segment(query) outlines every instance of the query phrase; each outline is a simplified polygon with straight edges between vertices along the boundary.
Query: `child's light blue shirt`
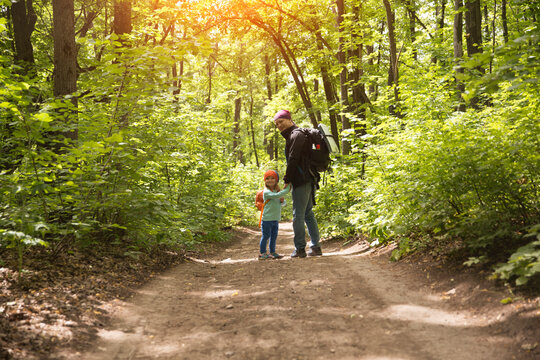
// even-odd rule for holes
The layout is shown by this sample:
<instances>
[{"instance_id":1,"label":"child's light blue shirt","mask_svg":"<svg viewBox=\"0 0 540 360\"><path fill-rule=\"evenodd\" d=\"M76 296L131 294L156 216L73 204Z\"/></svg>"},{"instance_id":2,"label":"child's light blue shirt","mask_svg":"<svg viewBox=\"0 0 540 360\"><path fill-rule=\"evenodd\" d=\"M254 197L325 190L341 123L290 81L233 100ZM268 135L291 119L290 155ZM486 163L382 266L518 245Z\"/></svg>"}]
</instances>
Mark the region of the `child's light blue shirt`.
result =
<instances>
[{"instance_id":1,"label":"child's light blue shirt","mask_svg":"<svg viewBox=\"0 0 540 360\"><path fill-rule=\"evenodd\" d=\"M269 200L264 207L262 217L262 221L280 221L281 217L281 208L280 197L281 197L290 192L291 184L287 187L279 192L274 192L267 188L264 189L263 196L263 201Z\"/></svg>"}]
</instances>

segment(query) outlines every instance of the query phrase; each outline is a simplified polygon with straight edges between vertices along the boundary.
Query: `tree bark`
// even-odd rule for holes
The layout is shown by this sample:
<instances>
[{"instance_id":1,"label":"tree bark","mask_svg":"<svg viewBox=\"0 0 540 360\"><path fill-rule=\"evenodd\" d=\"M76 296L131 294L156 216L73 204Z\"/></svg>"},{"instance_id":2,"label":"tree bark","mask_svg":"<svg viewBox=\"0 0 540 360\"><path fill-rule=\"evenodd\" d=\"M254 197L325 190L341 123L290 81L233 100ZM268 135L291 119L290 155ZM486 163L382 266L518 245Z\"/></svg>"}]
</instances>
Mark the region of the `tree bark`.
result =
<instances>
[{"instance_id":1,"label":"tree bark","mask_svg":"<svg viewBox=\"0 0 540 360\"><path fill-rule=\"evenodd\" d=\"M340 137L338 130L337 124L339 120L338 112L336 106L338 103L338 99L334 85L329 74L328 67L325 62L320 65L321 77L329 114L330 126L332 134L336 140L339 148ZM323 51L324 47L320 37L317 36L317 47L319 51ZM315 24L315 32L319 32L319 28L318 24Z\"/></svg>"},{"instance_id":2,"label":"tree bark","mask_svg":"<svg viewBox=\"0 0 540 360\"><path fill-rule=\"evenodd\" d=\"M268 126L264 126L264 139L263 144L268 155L270 160L274 160L274 144L273 133L274 133L273 129L268 129ZM264 57L265 73L265 80L267 92L267 96L268 100L272 100L273 95L272 91L271 74L270 57L266 53Z\"/></svg>"},{"instance_id":3,"label":"tree bark","mask_svg":"<svg viewBox=\"0 0 540 360\"><path fill-rule=\"evenodd\" d=\"M53 0L53 27L54 49L54 96L61 97L74 93L77 89L76 45L75 40L74 15L74 5L73 0ZM68 123L76 121L76 111L73 111L71 107L67 106L60 115L66 123ZM77 131L73 130L64 133L66 137L76 141L78 135ZM73 107L77 106L77 98L72 96L71 100Z\"/></svg>"},{"instance_id":4,"label":"tree bark","mask_svg":"<svg viewBox=\"0 0 540 360\"><path fill-rule=\"evenodd\" d=\"M502 0L501 7L501 15L503 31L504 42L507 43L508 43L509 39L508 31L507 18L507 14L506 10L507 6L507 0Z\"/></svg>"},{"instance_id":5,"label":"tree bark","mask_svg":"<svg viewBox=\"0 0 540 360\"><path fill-rule=\"evenodd\" d=\"M407 12L409 16L409 34L412 48L413 52L413 58L416 62L418 58L417 50L414 47L414 43L416 39L416 29L415 31L416 23L416 12L415 7L414 0L406 0L405 2L407 6Z\"/></svg>"},{"instance_id":6,"label":"tree bark","mask_svg":"<svg viewBox=\"0 0 540 360\"><path fill-rule=\"evenodd\" d=\"M237 98L235 99L234 108L234 125L233 132L234 130L233 139L233 150L236 155L237 159L240 163L243 163L243 154L239 146L240 130L240 125L241 103L241 99L240 94L237 94Z\"/></svg>"},{"instance_id":7,"label":"tree bark","mask_svg":"<svg viewBox=\"0 0 540 360\"><path fill-rule=\"evenodd\" d=\"M120 35L131 33L132 29L131 14L132 8L131 4L131 0L114 0L114 13L113 30L115 34Z\"/></svg>"},{"instance_id":8,"label":"tree bark","mask_svg":"<svg viewBox=\"0 0 540 360\"><path fill-rule=\"evenodd\" d=\"M15 55L15 60L21 63L24 73L27 73L32 70L35 64L31 35L35 29L35 25L37 20L37 16L33 8L33 0L20 0L11 4L11 11L16 52Z\"/></svg>"},{"instance_id":9,"label":"tree bark","mask_svg":"<svg viewBox=\"0 0 540 360\"><path fill-rule=\"evenodd\" d=\"M484 38L486 42L489 42L490 40L489 20L489 17L487 5L484 5L483 11L484 15L484 31L485 33Z\"/></svg>"},{"instance_id":10,"label":"tree bark","mask_svg":"<svg viewBox=\"0 0 540 360\"><path fill-rule=\"evenodd\" d=\"M388 0L383 0L386 12L389 45L390 55L390 65L388 73L388 85L394 87L394 98L395 104L391 105L389 110L391 115L399 115L399 78L398 64L397 49L395 37L395 30L394 26L395 22L395 14Z\"/></svg>"},{"instance_id":11,"label":"tree bark","mask_svg":"<svg viewBox=\"0 0 540 360\"><path fill-rule=\"evenodd\" d=\"M301 69L298 64L291 49L290 49L280 33L264 22L255 16L249 16L247 19L253 24L267 32L271 37L273 41L278 48L292 76L305 108L312 123L315 128L317 127L318 123L315 116L314 109L307 90L307 86L301 73Z\"/></svg>"},{"instance_id":12,"label":"tree bark","mask_svg":"<svg viewBox=\"0 0 540 360\"><path fill-rule=\"evenodd\" d=\"M211 56L209 56L208 61L207 67L208 75L208 92L207 97L205 101L206 104L210 104L211 102L212 88L212 83L213 69L214 65L213 60Z\"/></svg>"},{"instance_id":13,"label":"tree bark","mask_svg":"<svg viewBox=\"0 0 540 360\"><path fill-rule=\"evenodd\" d=\"M468 56L471 57L475 54L482 52L482 17L480 4L480 0L465 0L465 6L467 11L465 13L465 20L467 33L466 37L467 51Z\"/></svg>"},{"instance_id":14,"label":"tree bark","mask_svg":"<svg viewBox=\"0 0 540 360\"><path fill-rule=\"evenodd\" d=\"M294 55L280 34L277 38L278 40L278 46L283 56L286 63L289 68L301 97L311 122L314 128L317 128L318 124L312 102L309 96L309 92L307 86L303 77L302 72Z\"/></svg>"},{"instance_id":15,"label":"tree bark","mask_svg":"<svg viewBox=\"0 0 540 360\"><path fill-rule=\"evenodd\" d=\"M366 131L366 126L365 122L366 118L366 107L371 104L365 90L365 84L361 81L364 72L363 65L363 49L362 38L358 33L353 32L352 37L354 49L353 49L351 54L354 61L354 67L351 78L352 82L352 95L354 107L354 114L361 120L361 124L355 124L354 127L356 135L365 135ZM361 15L361 5L357 5L353 7L354 18L356 23L360 25Z\"/></svg>"},{"instance_id":16,"label":"tree bark","mask_svg":"<svg viewBox=\"0 0 540 360\"><path fill-rule=\"evenodd\" d=\"M256 162L257 167L261 166L260 165L259 162L258 155L255 138L255 134L253 122L253 107L254 101L253 97L253 93L251 90L250 97L250 105L249 114L250 118L251 136L252 144Z\"/></svg>"},{"instance_id":17,"label":"tree bark","mask_svg":"<svg viewBox=\"0 0 540 360\"><path fill-rule=\"evenodd\" d=\"M439 28L440 30L444 29L445 21L445 17L446 1L448 0L442 0L441 5L441 15L439 21ZM442 34L441 35L442 37Z\"/></svg>"},{"instance_id":18,"label":"tree bark","mask_svg":"<svg viewBox=\"0 0 540 360\"><path fill-rule=\"evenodd\" d=\"M313 81L313 91L315 96L318 96L319 90L319 79L317 78L316 77ZM315 109L315 116L317 120L318 124L319 123L322 121L321 118L321 113L319 109Z\"/></svg>"},{"instance_id":19,"label":"tree bark","mask_svg":"<svg viewBox=\"0 0 540 360\"><path fill-rule=\"evenodd\" d=\"M348 113L349 109L348 88L347 82L348 72L346 64L345 44L344 31L343 27L345 10L344 0L336 0L337 10L337 23L339 36L338 61L341 69L340 74L340 92L342 113ZM342 139L342 155L349 155L351 150L351 145L349 139L348 141L345 136ZM342 133L351 128L348 116L346 114L341 116L342 128Z\"/></svg>"},{"instance_id":20,"label":"tree bark","mask_svg":"<svg viewBox=\"0 0 540 360\"><path fill-rule=\"evenodd\" d=\"M463 14L460 10L463 6L462 0L454 0L454 7L455 11L453 29L453 38L454 58L456 65L456 88L458 100L458 105L455 110L463 112L465 110L465 105L462 98L462 95L465 89L463 82L459 78L464 72L461 63L463 56Z\"/></svg>"}]
</instances>

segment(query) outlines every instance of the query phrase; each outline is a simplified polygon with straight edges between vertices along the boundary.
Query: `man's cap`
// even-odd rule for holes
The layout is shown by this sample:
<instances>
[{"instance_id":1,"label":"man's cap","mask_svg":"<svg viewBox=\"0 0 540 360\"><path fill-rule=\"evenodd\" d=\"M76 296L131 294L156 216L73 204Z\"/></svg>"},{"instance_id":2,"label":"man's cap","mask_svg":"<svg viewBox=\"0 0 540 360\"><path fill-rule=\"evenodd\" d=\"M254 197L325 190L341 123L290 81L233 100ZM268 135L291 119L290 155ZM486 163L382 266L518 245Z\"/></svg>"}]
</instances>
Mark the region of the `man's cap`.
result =
<instances>
[{"instance_id":1,"label":"man's cap","mask_svg":"<svg viewBox=\"0 0 540 360\"><path fill-rule=\"evenodd\" d=\"M291 120L291 115L289 111L287 110L279 110L274 117L273 121L274 120L275 121L280 118L283 118Z\"/></svg>"}]
</instances>

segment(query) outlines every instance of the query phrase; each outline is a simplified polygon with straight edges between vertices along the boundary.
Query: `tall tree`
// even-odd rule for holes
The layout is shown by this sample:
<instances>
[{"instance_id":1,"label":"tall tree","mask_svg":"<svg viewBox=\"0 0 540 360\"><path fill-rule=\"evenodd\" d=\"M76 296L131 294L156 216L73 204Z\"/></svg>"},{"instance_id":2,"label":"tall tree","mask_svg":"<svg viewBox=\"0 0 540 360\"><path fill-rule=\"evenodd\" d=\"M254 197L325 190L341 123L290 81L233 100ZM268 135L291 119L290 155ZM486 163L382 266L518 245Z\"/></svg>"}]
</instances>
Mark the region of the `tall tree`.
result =
<instances>
[{"instance_id":1,"label":"tall tree","mask_svg":"<svg viewBox=\"0 0 540 360\"><path fill-rule=\"evenodd\" d=\"M274 160L274 132L272 127L264 126L264 138L263 143L270 160ZM264 56L265 76L265 81L267 93L267 99L272 101L273 94L272 90L271 73L271 69L270 58L267 52Z\"/></svg>"},{"instance_id":2,"label":"tall tree","mask_svg":"<svg viewBox=\"0 0 540 360\"><path fill-rule=\"evenodd\" d=\"M233 140L233 152L235 153L237 160L241 163L243 163L243 155L242 151L240 147L240 124L241 108L242 100L239 93L237 93L236 98L234 102L234 117L233 124L234 122L233 133L234 131Z\"/></svg>"},{"instance_id":3,"label":"tall tree","mask_svg":"<svg viewBox=\"0 0 540 360\"><path fill-rule=\"evenodd\" d=\"M348 85L348 73L346 61L345 42L345 30L344 26L345 16L345 5L344 0L336 0L337 14L337 24L339 36L338 60L340 67L340 88L341 106L342 110L345 114L341 115L342 121L342 131L345 131L351 128L349 118L347 113L349 112ZM344 136L342 139L342 154L346 155L350 154L351 144L349 140Z\"/></svg>"},{"instance_id":4,"label":"tall tree","mask_svg":"<svg viewBox=\"0 0 540 360\"><path fill-rule=\"evenodd\" d=\"M384 6L385 7L388 33L390 64L388 72L388 85L393 86L394 96L394 104L390 105L390 113L394 115L398 115L400 113L399 108L399 77L398 58L396 41L395 36L395 13L392 8L388 0L383 0Z\"/></svg>"},{"instance_id":5,"label":"tall tree","mask_svg":"<svg viewBox=\"0 0 540 360\"><path fill-rule=\"evenodd\" d=\"M352 29L352 47L350 55L353 68L350 76L350 82L352 85L352 90L353 110L356 117L360 120L360 124L354 125L355 131L358 135L364 135L366 132L365 119L366 121L366 107L371 104L369 98L367 95L365 89L365 85L362 79L364 72L363 63L364 43L363 45L362 32L358 29ZM354 23L359 24L363 24L361 17L361 10L362 12L361 2L353 6Z\"/></svg>"},{"instance_id":6,"label":"tall tree","mask_svg":"<svg viewBox=\"0 0 540 360\"><path fill-rule=\"evenodd\" d=\"M115 34L120 35L127 34L131 33L132 29L132 22L131 18L132 8L131 0L114 0L114 13L113 30Z\"/></svg>"},{"instance_id":7,"label":"tall tree","mask_svg":"<svg viewBox=\"0 0 540 360\"><path fill-rule=\"evenodd\" d=\"M454 7L453 38L453 49L456 73L456 89L458 100L458 105L456 110L461 111L465 111L465 105L462 99L462 95L465 89L464 85L461 79L462 75L464 72L461 64L463 56L463 15L462 10L463 4L462 0L454 0Z\"/></svg>"},{"instance_id":8,"label":"tall tree","mask_svg":"<svg viewBox=\"0 0 540 360\"><path fill-rule=\"evenodd\" d=\"M508 44L509 37L508 33L507 10L507 0L502 0L501 7L501 17L503 30L503 34L504 42Z\"/></svg>"},{"instance_id":9,"label":"tall tree","mask_svg":"<svg viewBox=\"0 0 540 360\"><path fill-rule=\"evenodd\" d=\"M467 53L469 57L473 56L474 54L482 52L482 15L481 11L480 0L465 0L465 4L466 10L465 15L465 19L467 34L466 39L467 49Z\"/></svg>"},{"instance_id":10,"label":"tall tree","mask_svg":"<svg viewBox=\"0 0 540 360\"><path fill-rule=\"evenodd\" d=\"M331 77L326 57L323 57L320 62L320 70L323 87L327 104L332 135L338 140L338 145L340 138L337 123L340 121L337 108L339 102L335 87ZM316 36L317 49L322 53L324 50L324 46L322 36ZM314 32L320 35L320 27L318 22L314 22Z\"/></svg>"},{"instance_id":11,"label":"tall tree","mask_svg":"<svg viewBox=\"0 0 540 360\"><path fill-rule=\"evenodd\" d=\"M23 70L25 73L31 70L34 65L34 55L31 37L35 29L35 25L37 20L37 16L33 7L33 0L20 0L11 4L11 11L16 52L15 55L15 60L21 63Z\"/></svg>"},{"instance_id":12,"label":"tall tree","mask_svg":"<svg viewBox=\"0 0 540 360\"><path fill-rule=\"evenodd\" d=\"M53 0L53 27L54 49L54 95L58 97L73 94L77 89L77 69L76 65L77 51L75 40L74 13L74 4L73 0ZM70 105L61 114L65 122L71 122L76 120L76 112L71 110ZM65 133L66 137L76 140L78 136L76 129ZM77 107L77 102L76 97L72 97L71 100L73 107Z\"/></svg>"}]
</instances>

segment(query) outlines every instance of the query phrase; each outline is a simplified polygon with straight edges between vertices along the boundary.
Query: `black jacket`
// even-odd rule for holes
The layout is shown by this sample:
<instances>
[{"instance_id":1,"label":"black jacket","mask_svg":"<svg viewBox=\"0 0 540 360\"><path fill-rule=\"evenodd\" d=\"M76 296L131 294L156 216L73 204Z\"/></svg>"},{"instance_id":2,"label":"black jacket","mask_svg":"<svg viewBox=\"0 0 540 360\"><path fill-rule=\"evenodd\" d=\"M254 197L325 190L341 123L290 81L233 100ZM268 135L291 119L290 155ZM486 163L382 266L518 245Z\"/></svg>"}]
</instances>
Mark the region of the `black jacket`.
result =
<instances>
[{"instance_id":1,"label":"black jacket","mask_svg":"<svg viewBox=\"0 0 540 360\"><path fill-rule=\"evenodd\" d=\"M316 178L313 174L317 174L310 171L309 160L307 156L308 151L307 147L310 143L305 135L295 124L287 129L281 132L282 136L286 139L285 154L287 162L287 167L284 179L284 183L290 183L294 186L299 186L309 182L315 182Z\"/></svg>"}]
</instances>

